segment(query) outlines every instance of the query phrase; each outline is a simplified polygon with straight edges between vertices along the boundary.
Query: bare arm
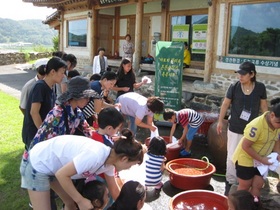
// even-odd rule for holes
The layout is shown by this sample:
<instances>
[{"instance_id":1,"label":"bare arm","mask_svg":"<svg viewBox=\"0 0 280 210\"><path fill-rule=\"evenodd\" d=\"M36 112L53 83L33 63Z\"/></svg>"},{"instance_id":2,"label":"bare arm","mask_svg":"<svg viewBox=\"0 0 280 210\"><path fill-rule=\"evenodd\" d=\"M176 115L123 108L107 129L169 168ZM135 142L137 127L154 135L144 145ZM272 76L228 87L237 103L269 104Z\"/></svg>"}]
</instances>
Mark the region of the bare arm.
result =
<instances>
[{"instance_id":1,"label":"bare arm","mask_svg":"<svg viewBox=\"0 0 280 210\"><path fill-rule=\"evenodd\" d=\"M185 138L188 131L188 125L186 125L183 130L183 132L181 138L180 137L179 142L183 143L183 141Z\"/></svg>"},{"instance_id":2,"label":"bare arm","mask_svg":"<svg viewBox=\"0 0 280 210\"><path fill-rule=\"evenodd\" d=\"M147 83L147 79L144 79L146 80L136 83L133 84L133 87L136 89L140 88L142 85Z\"/></svg>"},{"instance_id":3,"label":"bare arm","mask_svg":"<svg viewBox=\"0 0 280 210\"><path fill-rule=\"evenodd\" d=\"M130 88L128 87L123 87L113 86L115 87L111 88L112 90L117 91L122 91L126 92L129 91Z\"/></svg>"},{"instance_id":4,"label":"bare arm","mask_svg":"<svg viewBox=\"0 0 280 210\"><path fill-rule=\"evenodd\" d=\"M260 156L252 147L252 145L255 143L249 140L244 137L240 140L243 140L242 145L242 149L249 155L254 159L266 165L271 165L271 163L267 160L270 158Z\"/></svg>"},{"instance_id":5,"label":"bare arm","mask_svg":"<svg viewBox=\"0 0 280 210\"><path fill-rule=\"evenodd\" d=\"M42 123L42 121L41 117L39 113L41 107L41 103L32 103L31 107L30 114L34 123L38 130L41 125Z\"/></svg>"},{"instance_id":6,"label":"bare arm","mask_svg":"<svg viewBox=\"0 0 280 210\"><path fill-rule=\"evenodd\" d=\"M91 201L85 198L78 192L73 184L72 179L71 181L71 176L77 174L73 161L71 161L57 171L55 175L57 179L61 186L74 201L78 204L80 210L81 209L92 209L93 207L93 205L91 203Z\"/></svg>"},{"instance_id":7,"label":"bare arm","mask_svg":"<svg viewBox=\"0 0 280 210\"><path fill-rule=\"evenodd\" d=\"M66 92L67 88L67 83L62 83L60 84L61 86L61 91L62 93Z\"/></svg>"},{"instance_id":8,"label":"bare arm","mask_svg":"<svg viewBox=\"0 0 280 210\"><path fill-rule=\"evenodd\" d=\"M261 112L263 113L267 111L268 111L268 109L267 100L265 99L261 99L260 104Z\"/></svg>"},{"instance_id":9,"label":"bare arm","mask_svg":"<svg viewBox=\"0 0 280 210\"><path fill-rule=\"evenodd\" d=\"M170 137L169 142L171 143L172 142L172 138L174 133L176 129L176 123L173 123L170 133Z\"/></svg>"},{"instance_id":10,"label":"bare arm","mask_svg":"<svg viewBox=\"0 0 280 210\"><path fill-rule=\"evenodd\" d=\"M156 126L154 126L153 121L153 117L151 116L147 116L147 123L145 123L142 121L143 120L136 117L135 120L135 124L140 127L145 128L147 128L151 130L151 131L155 131L156 130Z\"/></svg>"},{"instance_id":11,"label":"bare arm","mask_svg":"<svg viewBox=\"0 0 280 210\"><path fill-rule=\"evenodd\" d=\"M120 189L117 184L115 180L115 177L113 176L109 176L105 174L105 177L109 191L113 199L116 200L119 195L120 191Z\"/></svg>"},{"instance_id":12,"label":"bare arm","mask_svg":"<svg viewBox=\"0 0 280 210\"><path fill-rule=\"evenodd\" d=\"M94 110L97 114L101 111L103 103L103 100L101 99L94 99Z\"/></svg>"},{"instance_id":13,"label":"bare arm","mask_svg":"<svg viewBox=\"0 0 280 210\"><path fill-rule=\"evenodd\" d=\"M217 127L217 133L220 134L222 133L222 127L223 123L222 123L224 118L225 118L226 113L231 103L231 99L225 97L220 109L220 111Z\"/></svg>"}]
</instances>

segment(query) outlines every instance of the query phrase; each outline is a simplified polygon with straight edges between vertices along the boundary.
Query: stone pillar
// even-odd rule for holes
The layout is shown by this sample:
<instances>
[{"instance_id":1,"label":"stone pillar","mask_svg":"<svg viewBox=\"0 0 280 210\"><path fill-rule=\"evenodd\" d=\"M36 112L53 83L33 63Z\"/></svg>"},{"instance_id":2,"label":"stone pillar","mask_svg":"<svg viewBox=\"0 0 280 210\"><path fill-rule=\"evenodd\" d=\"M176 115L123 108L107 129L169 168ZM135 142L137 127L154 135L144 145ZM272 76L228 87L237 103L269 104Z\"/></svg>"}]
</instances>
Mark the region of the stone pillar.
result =
<instances>
[{"instance_id":1,"label":"stone pillar","mask_svg":"<svg viewBox=\"0 0 280 210\"><path fill-rule=\"evenodd\" d=\"M215 18L215 14L217 2L217 0L212 0L212 4L208 9L208 18L207 37L206 55L205 57L204 76L204 82L210 82L210 80L211 72L213 68L213 64L215 63L214 48L214 44Z\"/></svg>"},{"instance_id":2,"label":"stone pillar","mask_svg":"<svg viewBox=\"0 0 280 210\"><path fill-rule=\"evenodd\" d=\"M139 70L140 66L142 46L142 32L141 27L142 29L143 11L143 4L142 0L138 0L138 2L136 8L136 18L135 35L135 49L134 56L133 67L136 73L137 74Z\"/></svg>"}]
</instances>

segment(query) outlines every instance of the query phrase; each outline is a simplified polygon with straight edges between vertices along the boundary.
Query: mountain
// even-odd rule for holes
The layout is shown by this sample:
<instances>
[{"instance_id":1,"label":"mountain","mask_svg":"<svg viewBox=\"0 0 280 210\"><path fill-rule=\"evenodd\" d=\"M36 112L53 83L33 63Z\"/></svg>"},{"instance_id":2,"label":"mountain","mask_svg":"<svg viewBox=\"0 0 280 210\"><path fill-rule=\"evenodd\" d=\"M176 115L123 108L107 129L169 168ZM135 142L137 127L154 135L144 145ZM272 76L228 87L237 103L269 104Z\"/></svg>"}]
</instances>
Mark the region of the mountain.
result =
<instances>
[{"instance_id":1,"label":"mountain","mask_svg":"<svg viewBox=\"0 0 280 210\"><path fill-rule=\"evenodd\" d=\"M42 20L33 19L27 20L22 20L18 21L10 19L0 18L0 43L26 42L31 43L35 45L53 45L52 40L53 36L57 36L58 32L54 29L50 29L49 26L42 23Z\"/></svg>"}]
</instances>

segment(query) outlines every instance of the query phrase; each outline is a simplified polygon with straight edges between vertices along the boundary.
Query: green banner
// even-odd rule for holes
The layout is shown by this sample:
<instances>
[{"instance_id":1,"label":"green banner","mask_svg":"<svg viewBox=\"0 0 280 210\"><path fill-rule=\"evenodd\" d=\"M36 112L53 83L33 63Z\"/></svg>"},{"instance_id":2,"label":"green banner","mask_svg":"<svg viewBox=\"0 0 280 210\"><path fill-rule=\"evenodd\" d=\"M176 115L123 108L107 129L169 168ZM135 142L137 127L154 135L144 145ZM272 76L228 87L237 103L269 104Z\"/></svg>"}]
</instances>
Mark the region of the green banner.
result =
<instances>
[{"instance_id":1,"label":"green banner","mask_svg":"<svg viewBox=\"0 0 280 210\"><path fill-rule=\"evenodd\" d=\"M193 30L192 43L192 47L191 49L193 54L204 54L206 53L206 49L207 31L207 24L193 24Z\"/></svg>"},{"instance_id":2,"label":"green banner","mask_svg":"<svg viewBox=\"0 0 280 210\"><path fill-rule=\"evenodd\" d=\"M269 67L280 68L280 61L278 60L267 60L263 59L247 58L236 57L224 56L219 56L219 61L225 63L240 64L246 61L247 61L251 62L257 66Z\"/></svg>"},{"instance_id":3,"label":"green banner","mask_svg":"<svg viewBox=\"0 0 280 210\"><path fill-rule=\"evenodd\" d=\"M175 41L188 42L189 36L189 25L185 24L187 25L173 25L172 28L172 41Z\"/></svg>"},{"instance_id":4,"label":"green banner","mask_svg":"<svg viewBox=\"0 0 280 210\"><path fill-rule=\"evenodd\" d=\"M156 47L156 61L155 84L155 95L160 97L164 100L166 108L171 108L175 110L181 110L182 86L182 72L183 66L184 44L181 42L172 42L158 41Z\"/></svg>"}]
</instances>

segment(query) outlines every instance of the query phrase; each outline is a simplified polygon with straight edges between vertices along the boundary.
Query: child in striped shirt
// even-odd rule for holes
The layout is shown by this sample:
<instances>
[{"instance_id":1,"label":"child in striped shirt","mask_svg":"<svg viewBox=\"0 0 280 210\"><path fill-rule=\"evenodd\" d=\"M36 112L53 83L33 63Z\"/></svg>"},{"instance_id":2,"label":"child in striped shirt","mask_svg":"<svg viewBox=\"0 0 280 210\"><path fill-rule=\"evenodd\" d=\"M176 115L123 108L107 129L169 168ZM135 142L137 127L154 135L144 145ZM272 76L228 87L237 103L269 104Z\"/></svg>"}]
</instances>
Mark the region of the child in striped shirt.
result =
<instances>
[{"instance_id":1,"label":"child in striped shirt","mask_svg":"<svg viewBox=\"0 0 280 210\"><path fill-rule=\"evenodd\" d=\"M170 133L170 142L172 142L172 138L174 133L176 129L176 125L179 124L183 127L183 132L181 137L179 140L179 144L181 144L185 143L185 148L180 152L180 156L184 157L188 157L191 156L191 150L190 150L192 142L193 139L195 134L198 130L204 120L202 116L199 113L192 109L182 109L178 111L174 111L173 109L166 108L163 114L164 121L165 120L173 123ZM183 141L186 139L186 142Z\"/></svg>"},{"instance_id":2,"label":"child in striped shirt","mask_svg":"<svg viewBox=\"0 0 280 210\"><path fill-rule=\"evenodd\" d=\"M162 179L162 171L164 170L165 166L164 162L165 160L166 148L166 144L163 138L159 136L156 136L151 139L148 147L148 151L146 155L146 173L145 186L154 186L156 190L161 190L162 186L163 186Z\"/></svg>"}]
</instances>

